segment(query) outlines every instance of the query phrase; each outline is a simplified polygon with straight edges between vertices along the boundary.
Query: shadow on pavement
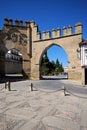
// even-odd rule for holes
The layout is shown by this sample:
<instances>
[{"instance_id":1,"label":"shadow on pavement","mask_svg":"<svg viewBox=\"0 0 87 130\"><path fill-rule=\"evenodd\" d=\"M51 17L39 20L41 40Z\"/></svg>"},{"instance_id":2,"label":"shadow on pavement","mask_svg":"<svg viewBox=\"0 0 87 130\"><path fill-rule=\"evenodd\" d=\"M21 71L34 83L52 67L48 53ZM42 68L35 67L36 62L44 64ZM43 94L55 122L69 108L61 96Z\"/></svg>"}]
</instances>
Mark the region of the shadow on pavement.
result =
<instances>
[{"instance_id":1,"label":"shadow on pavement","mask_svg":"<svg viewBox=\"0 0 87 130\"><path fill-rule=\"evenodd\" d=\"M12 82L23 81L27 79L28 78L24 78L23 76L3 76L5 77L0 77L0 85L2 83L6 83L8 81Z\"/></svg>"}]
</instances>

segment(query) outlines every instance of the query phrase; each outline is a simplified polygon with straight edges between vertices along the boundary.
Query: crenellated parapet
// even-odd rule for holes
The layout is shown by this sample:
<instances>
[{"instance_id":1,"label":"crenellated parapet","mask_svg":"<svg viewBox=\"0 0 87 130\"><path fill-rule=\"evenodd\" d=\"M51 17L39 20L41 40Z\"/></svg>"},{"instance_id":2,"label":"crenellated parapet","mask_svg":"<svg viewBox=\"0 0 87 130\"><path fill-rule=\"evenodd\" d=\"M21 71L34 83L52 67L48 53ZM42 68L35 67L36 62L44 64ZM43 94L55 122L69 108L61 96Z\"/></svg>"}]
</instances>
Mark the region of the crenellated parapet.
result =
<instances>
[{"instance_id":1,"label":"crenellated parapet","mask_svg":"<svg viewBox=\"0 0 87 130\"><path fill-rule=\"evenodd\" d=\"M21 26L22 28L23 24L23 21L22 20L18 21L19 20L15 20L15 25L17 26Z\"/></svg>"},{"instance_id":2,"label":"crenellated parapet","mask_svg":"<svg viewBox=\"0 0 87 130\"><path fill-rule=\"evenodd\" d=\"M31 22L30 20L30 25L32 32L32 40L35 41L40 40L41 39L41 35L37 24L32 20Z\"/></svg>"},{"instance_id":3,"label":"crenellated parapet","mask_svg":"<svg viewBox=\"0 0 87 130\"><path fill-rule=\"evenodd\" d=\"M54 38L59 38L67 36L70 36L78 34L82 34L82 24L81 23L77 23L76 25L75 23L74 29L72 28L73 27L69 25L68 27L63 27L63 29L57 28L59 29L52 29L51 33L50 31L42 32L42 33L41 36L42 34L42 39L41 40L51 39L49 38L53 39ZM74 31L71 30L73 29Z\"/></svg>"},{"instance_id":4,"label":"crenellated parapet","mask_svg":"<svg viewBox=\"0 0 87 130\"><path fill-rule=\"evenodd\" d=\"M13 21L14 20L10 19L5 18L4 21L4 25L7 26L21 26L22 28L23 24L23 21L22 20L18 21L20 20L15 20L14 23L16 24L13 24Z\"/></svg>"},{"instance_id":5,"label":"crenellated parapet","mask_svg":"<svg viewBox=\"0 0 87 130\"><path fill-rule=\"evenodd\" d=\"M63 36L72 35L72 28L69 24L68 28L64 27L63 30Z\"/></svg>"},{"instance_id":6,"label":"crenellated parapet","mask_svg":"<svg viewBox=\"0 0 87 130\"><path fill-rule=\"evenodd\" d=\"M80 23L75 24L74 28L73 30L72 26L69 25L68 27L63 27L63 29L58 28L56 29L52 29L52 31L45 31L41 33L39 32L38 27L35 23L34 21L30 23L32 30L33 37L32 35L33 39L32 37L33 41L44 40L49 40L55 38L59 38L67 36L71 36L79 34L82 34L82 24Z\"/></svg>"},{"instance_id":7,"label":"crenellated parapet","mask_svg":"<svg viewBox=\"0 0 87 130\"><path fill-rule=\"evenodd\" d=\"M60 37L61 35L61 29L60 28L56 29L58 30L52 29L52 38Z\"/></svg>"},{"instance_id":8,"label":"crenellated parapet","mask_svg":"<svg viewBox=\"0 0 87 130\"><path fill-rule=\"evenodd\" d=\"M75 34L82 33L82 24L81 23L77 23L76 25L75 23Z\"/></svg>"},{"instance_id":9,"label":"crenellated parapet","mask_svg":"<svg viewBox=\"0 0 87 130\"><path fill-rule=\"evenodd\" d=\"M14 20L10 19L5 18L4 21L4 25L13 25L13 21Z\"/></svg>"},{"instance_id":10,"label":"crenellated parapet","mask_svg":"<svg viewBox=\"0 0 87 130\"><path fill-rule=\"evenodd\" d=\"M41 33L39 30L38 26L33 20L31 21L26 21L23 25L23 21L22 20L18 20L12 21L14 20L5 18L4 21L4 25L7 26L13 26L27 28L31 28L31 33L33 42L34 41L43 40L47 40L55 38L59 38L67 36L77 35L78 34L82 34L82 24L80 23L75 24L74 28L71 28L73 27L69 25L68 27L63 27L63 29L58 28L56 29L52 29L52 31L45 31Z\"/></svg>"},{"instance_id":11,"label":"crenellated parapet","mask_svg":"<svg viewBox=\"0 0 87 130\"><path fill-rule=\"evenodd\" d=\"M50 37L50 31L46 31L48 32L42 32L42 39L49 39Z\"/></svg>"},{"instance_id":12,"label":"crenellated parapet","mask_svg":"<svg viewBox=\"0 0 87 130\"><path fill-rule=\"evenodd\" d=\"M14 22L12 19L5 18L4 21L4 25L7 26L13 26L22 27L26 27L28 25L23 25L23 21L21 20L17 20L17 18ZM26 23L26 22L25 21L25 23Z\"/></svg>"}]
</instances>

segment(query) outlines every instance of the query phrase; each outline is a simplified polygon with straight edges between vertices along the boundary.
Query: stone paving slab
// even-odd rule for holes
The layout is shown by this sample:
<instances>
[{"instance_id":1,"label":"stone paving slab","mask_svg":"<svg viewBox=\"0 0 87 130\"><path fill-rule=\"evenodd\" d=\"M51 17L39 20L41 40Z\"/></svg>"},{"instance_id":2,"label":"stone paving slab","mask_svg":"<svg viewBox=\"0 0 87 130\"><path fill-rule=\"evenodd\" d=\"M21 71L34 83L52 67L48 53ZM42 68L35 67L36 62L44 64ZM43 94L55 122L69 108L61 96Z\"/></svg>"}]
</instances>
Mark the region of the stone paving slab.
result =
<instances>
[{"instance_id":1,"label":"stone paving slab","mask_svg":"<svg viewBox=\"0 0 87 130\"><path fill-rule=\"evenodd\" d=\"M34 91L30 92L27 88L28 83L25 82L25 89L23 88L20 89L20 83L18 83L18 90L16 85L16 91L7 91L4 89L3 88L0 92L0 130L87 130L87 99L81 98L71 95L64 96L62 91L53 92L39 91Z\"/></svg>"},{"instance_id":2,"label":"stone paving slab","mask_svg":"<svg viewBox=\"0 0 87 130\"><path fill-rule=\"evenodd\" d=\"M80 130L80 125L76 123L78 122L73 121L67 117L63 116L65 115L61 116L62 115L58 116L54 117L56 116L50 116L43 119L43 122L45 126L49 126L51 128L57 128L55 129L60 128L66 130L66 129L69 130Z\"/></svg>"},{"instance_id":3,"label":"stone paving slab","mask_svg":"<svg viewBox=\"0 0 87 130\"><path fill-rule=\"evenodd\" d=\"M87 127L87 110L85 111L83 110L81 114L81 125Z\"/></svg>"}]
</instances>

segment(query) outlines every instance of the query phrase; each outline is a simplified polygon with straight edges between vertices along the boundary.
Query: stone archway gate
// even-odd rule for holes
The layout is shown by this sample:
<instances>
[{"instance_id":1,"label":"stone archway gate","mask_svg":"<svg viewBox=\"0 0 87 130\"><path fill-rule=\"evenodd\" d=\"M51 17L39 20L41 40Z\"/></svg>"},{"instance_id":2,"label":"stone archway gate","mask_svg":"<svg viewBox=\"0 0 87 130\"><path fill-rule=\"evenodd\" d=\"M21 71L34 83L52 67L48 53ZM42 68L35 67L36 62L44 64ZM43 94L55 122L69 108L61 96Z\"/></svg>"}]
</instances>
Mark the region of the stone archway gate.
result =
<instances>
[{"instance_id":1,"label":"stone archway gate","mask_svg":"<svg viewBox=\"0 0 87 130\"><path fill-rule=\"evenodd\" d=\"M58 28L57 30L52 30L52 32L49 31L40 33L38 27L34 21L27 21L25 26L24 24L23 26L23 21L19 21L17 20L15 21L15 25L13 24L13 20L9 19L5 19L5 21L3 31L5 34L4 42L5 44L6 49L8 50L12 48L14 48L19 49L23 56L23 69L24 73L28 76L29 79L40 79L40 65L42 56L47 49L51 46L55 44L60 46L64 49L68 56L68 64L69 62L68 71L68 79L80 80L81 82L82 76L82 71L80 58L78 56L79 43L83 42L82 41L82 24L80 23L76 24L74 28L74 33L72 33L72 28L70 25L67 29L65 26L62 30L61 29ZM62 32L62 36L61 34L61 30Z\"/></svg>"}]
</instances>

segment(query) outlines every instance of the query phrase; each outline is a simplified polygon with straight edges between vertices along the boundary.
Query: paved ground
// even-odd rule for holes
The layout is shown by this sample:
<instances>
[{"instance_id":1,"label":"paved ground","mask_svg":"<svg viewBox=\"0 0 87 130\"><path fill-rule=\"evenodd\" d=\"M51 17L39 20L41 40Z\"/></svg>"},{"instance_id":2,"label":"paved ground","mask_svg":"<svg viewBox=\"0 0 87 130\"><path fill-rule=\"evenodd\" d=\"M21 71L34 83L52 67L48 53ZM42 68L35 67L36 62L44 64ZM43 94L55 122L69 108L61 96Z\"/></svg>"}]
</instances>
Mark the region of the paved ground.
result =
<instances>
[{"instance_id":1,"label":"paved ground","mask_svg":"<svg viewBox=\"0 0 87 130\"><path fill-rule=\"evenodd\" d=\"M81 84L77 82L73 81L73 82L65 80L40 80L42 81L37 80L32 81L26 80L27 81L13 82L11 84L11 90L13 91L7 91L7 89L4 89L5 84L0 84L0 130L87 130L87 86L85 87L81 86ZM34 91L30 91L30 84L33 83L34 89ZM64 96L64 93L62 89L64 85L66 89L66 96Z\"/></svg>"}]
</instances>

